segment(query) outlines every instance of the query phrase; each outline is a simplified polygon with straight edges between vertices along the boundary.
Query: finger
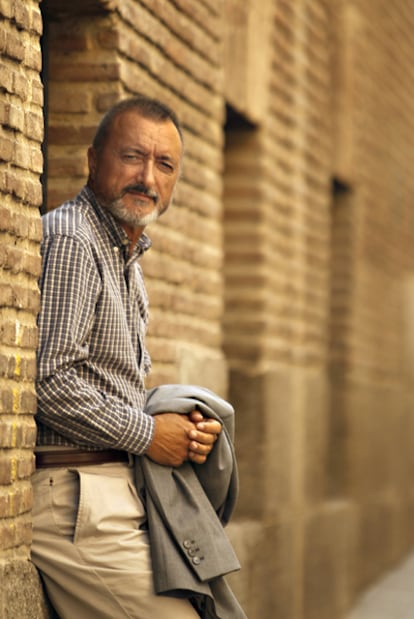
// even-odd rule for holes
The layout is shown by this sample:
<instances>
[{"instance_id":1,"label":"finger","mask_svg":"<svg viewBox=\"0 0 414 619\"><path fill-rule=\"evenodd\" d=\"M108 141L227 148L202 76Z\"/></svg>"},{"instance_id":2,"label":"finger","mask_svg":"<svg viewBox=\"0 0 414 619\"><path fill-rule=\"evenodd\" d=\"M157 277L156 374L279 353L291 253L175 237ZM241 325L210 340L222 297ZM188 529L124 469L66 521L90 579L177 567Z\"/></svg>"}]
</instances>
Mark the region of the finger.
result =
<instances>
[{"instance_id":1,"label":"finger","mask_svg":"<svg viewBox=\"0 0 414 619\"><path fill-rule=\"evenodd\" d=\"M216 434L201 432L195 430L191 430L189 433L189 438L194 441L200 444L205 445L210 445L214 444L217 435Z\"/></svg>"},{"instance_id":2,"label":"finger","mask_svg":"<svg viewBox=\"0 0 414 619\"><path fill-rule=\"evenodd\" d=\"M190 420L194 423L199 423L203 421L205 419L204 418L201 412L197 410L194 410L190 412L189 415Z\"/></svg>"},{"instance_id":3,"label":"finger","mask_svg":"<svg viewBox=\"0 0 414 619\"><path fill-rule=\"evenodd\" d=\"M189 446L189 451L201 455L208 455L211 451L214 443L207 444L194 441L192 441Z\"/></svg>"},{"instance_id":4,"label":"finger","mask_svg":"<svg viewBox=\"0 0 414 619\"><path fill-rule=\"evenodd\" d=\"M197 464L203 464L205 463L207 459L207 455L199 454L192 451L189 451L188 458L188 460Z\"/></svg>"},{"instance_id":5,"label":"finger","mask_svg":"<svg viewBox=\"0 0 414 619\"><path fill-rule=\"evenodd\" d=\"M197 429L201 431L214 434L218 434L220 433L222 429L222 425L217 421L212 419L208 420L204 420L196 424Z\"/></svg>"}]
</instances>

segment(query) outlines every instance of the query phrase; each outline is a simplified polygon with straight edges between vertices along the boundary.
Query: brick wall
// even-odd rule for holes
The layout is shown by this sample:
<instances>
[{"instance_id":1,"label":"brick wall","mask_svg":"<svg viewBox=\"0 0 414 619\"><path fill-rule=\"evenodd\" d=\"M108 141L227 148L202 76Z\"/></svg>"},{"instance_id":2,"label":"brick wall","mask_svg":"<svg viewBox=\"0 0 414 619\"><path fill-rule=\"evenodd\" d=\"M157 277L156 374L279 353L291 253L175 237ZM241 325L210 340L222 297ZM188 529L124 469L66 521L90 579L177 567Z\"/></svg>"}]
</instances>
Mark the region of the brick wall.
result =
<instances>
[{"instance_id":1,"label":"brick wall","mask_svg":"<svg viewBox=\"0 0 414 619\"><path fill-rule=\"evenodd\" d=\"M199 382L228 397L235 404L241 491L237 515L228 530L244 568L230 580L250 619L341 619L357 591L404 554L414 540L411 532L414 461L413 450L414 301L411 154L414 150L410 75L414 49L411 37L414 13L404 0L365 2L361 0L225 0L157 2L145 0L42 0L42 21L37 0L0 1L1 32L0 165L2 200L0 208L0 390L0 524L1 616L23 619L47 617L37 578L29 562L31 497L29 481L32 463L37 292L42 123L43 108L39 41L43 20L47 103L47 209L76 194L87 177L86 152L101 113L121 97L143 90L173 105L185 126L186 162L173 207L149 232L154 244L143 263L152 308L149 343L154 369L149 385L164 382Z\"/></svg>"},{"instance_id":2,"label":"brick wall","mask_svg":"<svg viewBox=\"0 0 414 619\"><path fill-rule=\"evenodd\" d=\"M256 553L236 535L244 554L244 565L253 581L248 592L234 580L237 590L252 616L303 617L338 617L349 590L341 581L347 578L345 564L349 535L350 510L346 502L332 504L327 498L328 476L326 466L328 433L329 389L327 374L329 343L331 234L332 133L330 15L324 2L278 2L261 8L268 13L267 23L245 19L245 38L239 31L240 47L245 52L253 38L250 28L256 27L256 42L261 48L244 89L252 93L259 76L267 82L267 94L261 112L240 95L240 83L226 96L231 104L244 118L244 123L230 121L226 136L224 183L225 235L225 288L224 345L230 369L230 396L238 411L237 440L242 487L239 509L240 518L262 522L262 528L254 531ZM231 83L226 80L228 90L237 82L239 57L232 57L234 35L226 43ZM334 544L340 530L344 545ZM265 589L270 578L274 590L270 593ZM271 616L272 599L277 613Z\"/></svg>"},{"instance_id":3,"label":"brick wall","mask_svg":"<svg viewBox=\"0 0 414 619\"><path fill-rule=\"evenodd\" d=\"M341 617L355 592L397 560L413 541L410 533L413 459L407 445L412 443L412 389L407 378L407 359L412 359L405 333L411 332L413 235L410 215L412 131L408 101L412 100L410 83L406 78L414 51L409 35L413 16L405 3L336 1L273 2L272 30L251 22L253 4L228 1L226 99L241 118L230 112L226 136L224 180L225 287L224 346L230 371L230 396L238 412L237 444L242 482L239 516L263 526L250 529L256 553L238 532L246 569L251 577L249 593L234 580L238 593L253 616L310 617L317 619ZM261 111L248 98L259 75L269 85ZM254 62L248 46L255 26L258 58L249 75L242 61ZM271 603L265 587L271 579L277 615L268 614Z\"/></svg>"},{"instance_id":4,"label":"brick wall","mask_svg":"<svg viewBox=\"0 0 414 619\"><path fill-rule=\"evenodd\" d=\"M354 574L359 585L369 582L398 557L413 541L411 525L413 509L411 483L414 463L408 446L412 441L412 382L406 378L410 375L411 344L405 342L412 325L412 305L408 298L412 287L413 237L411 197L414 187L411 171L414 136L411 116L412 84L409 78L414 48L410 35L414 17L406 3L378 1L372 8L363 2L336 2L337 36L342 43L342 76L337 103L337 149L336 174L347 182L347 189L338 199L335 212L334 235L340 245L334 252L334 272L336 276L334 328L332 402L335 413L332 418L336 441L333 455L335 492L346 493L355 498L360 514L359 544L356 553L360 560Z\"/></svg>"},{"instance_id":5,"label":"brick wall","mask_svg":"<svg viewBox=\"0 0 414 619\"><path fill-rule=\"evenodd\" d=\"M2 59L0 70L1 91L0 96L0 189L1 195L0 218L0 519L0 614L2 618L40 616L45 612L44 603L39 593L38 576L28 560L31 540L31 523L30 512L32 500L30 478L33 468L33 448L35 440L35 427L33 417L36 408L33 381L35 376L36 318L38 307L37 278L40 272L39 244L41 229L38 209L43 198L40 178L43 168L41 145L43 134L43 92L39 74L41 66L39 38L43 28L38 2L0 2L0 47Z\"/></svg>"}]
</instances>

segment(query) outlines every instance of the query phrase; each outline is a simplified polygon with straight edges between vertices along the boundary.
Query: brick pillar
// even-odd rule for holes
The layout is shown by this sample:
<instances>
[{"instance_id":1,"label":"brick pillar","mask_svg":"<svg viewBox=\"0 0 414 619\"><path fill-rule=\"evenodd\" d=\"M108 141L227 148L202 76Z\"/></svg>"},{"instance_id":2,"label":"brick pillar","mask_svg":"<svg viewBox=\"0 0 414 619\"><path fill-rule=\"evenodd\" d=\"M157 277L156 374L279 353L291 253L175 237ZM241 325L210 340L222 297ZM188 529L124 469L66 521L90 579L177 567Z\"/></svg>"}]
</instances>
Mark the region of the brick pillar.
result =
<instances>
[{"instance_id":1,"label":"brick pillar","mask_svg":"<svg viewBox=\"0 0 414 619\"><path fill-rule=\"evenodd\" d=\"M1 618L40 619L48 616L38 576L30 560L32 494L30 480L33 467L33 449L36 431L33 417L36 406L34 382L35 375L36 321L39 299L37 281L40 271L39 243L41 232L39 212L42 196L40 177L43 167L41 148L43 133L43 93L40 79L41 59L39 39L43 27L37 0L0 2L0 14L3 21L0 36L2 60L0 67L0 80L2 87L0 102L0 189L1 193L0 210L0 496L0 614Z\"/></svg>"}]
</instances>

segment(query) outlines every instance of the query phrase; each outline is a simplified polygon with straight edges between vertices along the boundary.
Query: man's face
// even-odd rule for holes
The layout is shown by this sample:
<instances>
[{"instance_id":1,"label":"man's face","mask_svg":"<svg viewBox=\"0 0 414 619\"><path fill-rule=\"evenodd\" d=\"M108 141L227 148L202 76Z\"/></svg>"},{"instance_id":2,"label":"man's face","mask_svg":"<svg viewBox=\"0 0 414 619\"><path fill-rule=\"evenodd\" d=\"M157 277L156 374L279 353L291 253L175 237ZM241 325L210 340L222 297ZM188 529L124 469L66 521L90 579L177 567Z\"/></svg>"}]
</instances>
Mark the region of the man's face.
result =
<instances>
[{"instance_id":1,"label":"man's face","mask_svg":"<svg viewBox=\"0 0 414 619\"><path fill-rule=\"evenodd\" d=\"M159 217L168 207L172 199L174 189L179 175L182 155L182 143L176 127L170 120L156 121L142 117L137 111L128 110L115 118L103 146L97 150L91 147L88 152L90 179L89 184L102 205L110 210L127 232L142 228Z\"/></svg>"}]
</instances>

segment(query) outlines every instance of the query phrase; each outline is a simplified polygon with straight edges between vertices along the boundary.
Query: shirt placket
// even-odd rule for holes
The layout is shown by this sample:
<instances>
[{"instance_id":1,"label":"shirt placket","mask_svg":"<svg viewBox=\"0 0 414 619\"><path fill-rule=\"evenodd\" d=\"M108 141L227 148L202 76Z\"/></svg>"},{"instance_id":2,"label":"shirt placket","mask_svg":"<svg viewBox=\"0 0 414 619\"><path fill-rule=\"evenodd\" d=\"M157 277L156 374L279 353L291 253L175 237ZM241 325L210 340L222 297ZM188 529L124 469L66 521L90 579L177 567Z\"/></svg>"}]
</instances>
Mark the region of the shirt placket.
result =
<instances>
[{"instance_id":1,"label":"shirt placket","mask_svg":"<svg viewBox=\"0 0 414 619\"><path fill-rule=\"evenodd\" d=\"M136 352L138 366L142 372L144 358L144 339L146 326L145 321L145 309L137 273L138 267L136 263L136 258L132 258L125 264L125 274L126 288L128 297L127 308L127 318L132 340L134 343L134 348Z\"/></svg>"}]
</instances>

